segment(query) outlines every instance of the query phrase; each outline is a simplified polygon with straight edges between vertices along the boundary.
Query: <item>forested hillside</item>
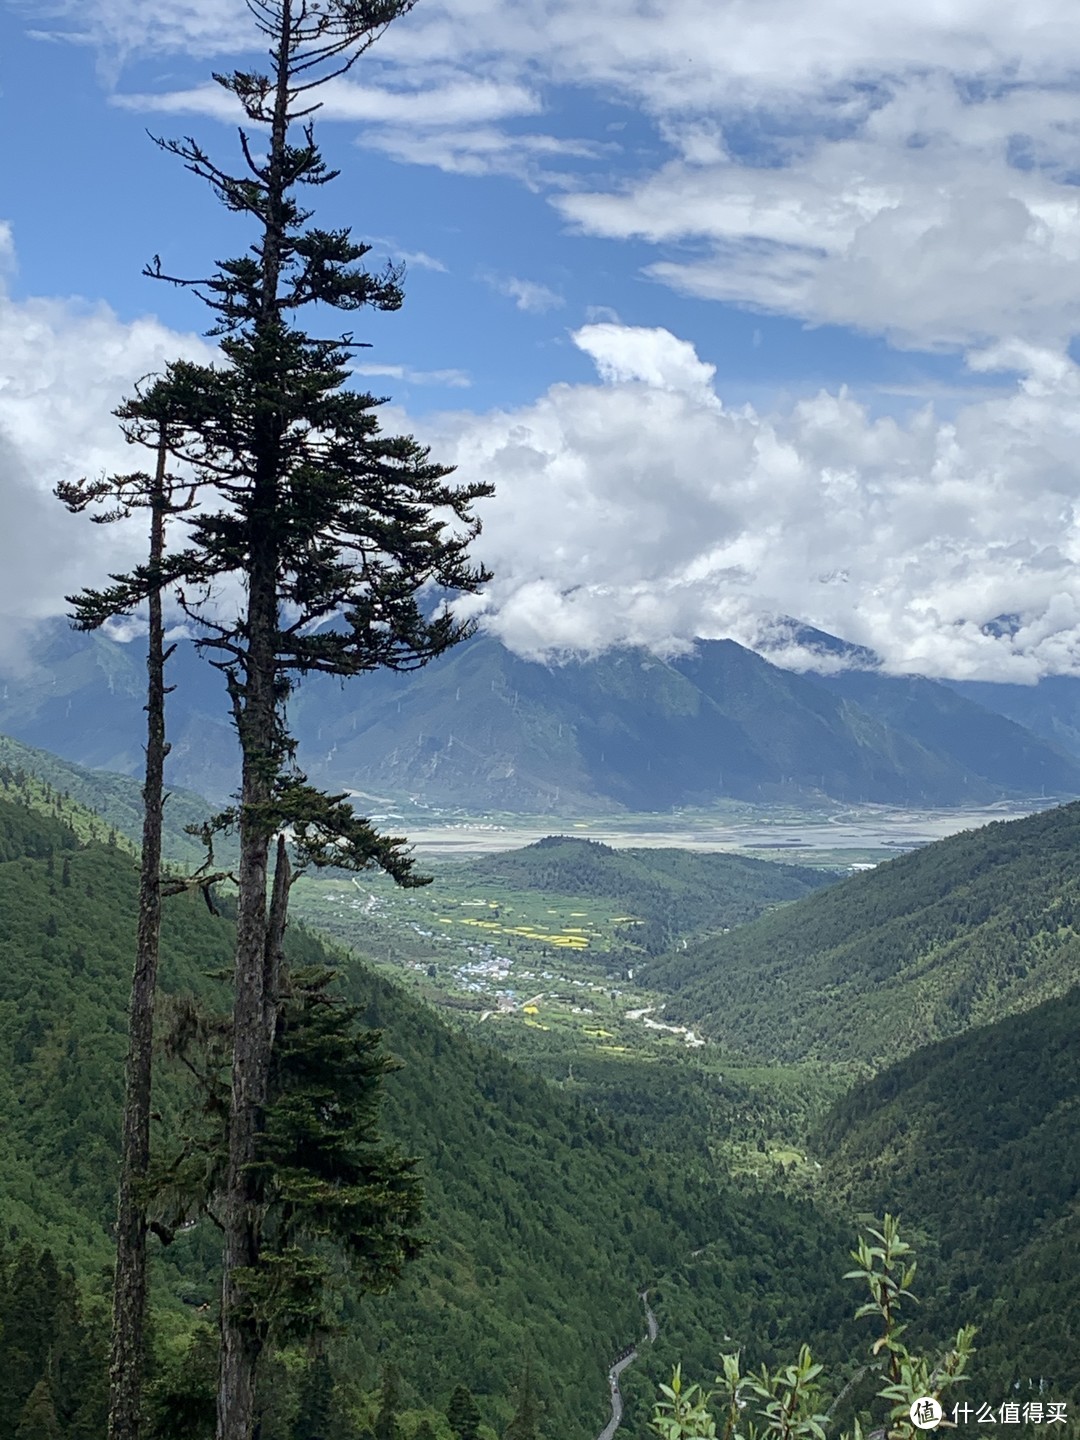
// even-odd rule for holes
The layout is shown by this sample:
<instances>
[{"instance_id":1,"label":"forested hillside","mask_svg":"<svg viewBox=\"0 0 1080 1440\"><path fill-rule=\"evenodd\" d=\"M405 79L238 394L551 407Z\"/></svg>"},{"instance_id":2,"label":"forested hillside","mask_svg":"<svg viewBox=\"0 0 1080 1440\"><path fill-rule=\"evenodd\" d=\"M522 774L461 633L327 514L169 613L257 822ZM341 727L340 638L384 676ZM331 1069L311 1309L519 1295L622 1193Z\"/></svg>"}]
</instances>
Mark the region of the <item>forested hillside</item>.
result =
<instances>
[{"instance_id":1,"label":"forested hillside","mask_svg":"<svg viewBox=\"0 0 1080 1440\"><path fill-rule=\"evenodd\" d=\"M664 848L618 849L579 837L554 835L523 848L439 867L439 879L451 877L456 886L475 885L479 893L505 888L535 891L551 896L604 898L628 913L627 941L653 953L683 936L742 925L776 905L802 897L837 880L833 873L739 856Z\"/></svg>"},{"instance_id":2,"label":"forested hillside","mask_svg":"<svg viewBox=\"0 0 1080 1440\"><path fill-rule=\"evenodd\" d=\"M813 1142L835 1181L862 1208L894 1208L931 1237L923 1285L931 1323L962 1311L980 1323L973 1387L986 1395L1005 1396L1034 1377L1054 1398L1080 1401L1080 1242L1080 988L1026 1012L922 1049L874 1077L837 1102Z\"/></svg>"},{"instance_id":3,"label":"forested hillside","mask_svg":"<svg viewBox=\"0 0 1080 1440\"><path fill-rule=\"evenodd\" d=\"M658 1309L670 1344L711 1355L717 1326L739 1330L763 1357L784 1353L806 1329L837 1345L848 1307L842 1285L820 1283L842 1269L845 1228L781 1197L745 1199L721 1186L705 1145L680 1132L677 1149L646 1144L629 1121L616 1123L445 1027L433 1014L357 966L349 966L341 983L406 1066L386 1084L386 1130L420 1158L427 1196L427 1251L388 1300L343 1298L343 1337L336 1349L345 1426L360 1416L388 1358L403 1372L403 1405L441 1407L456 1382L471 1386L488 1420L505 1421L513 1381L528 1354L547 1410L547 1436L581 1440L598 1432L605 1412L605 1365L641 1325L635 1287L662 1281ZM92 1300L109 1259L126 1000L135 912L136 876L132 857L98 841L80 845L61 822L0 798L0 829L7 857L0 865L0 1097L8 1120L0 1153L0 1220L35 1259L47 1245L59 1266L71 1268ZM165 1249L156 1262L157 1327L182 1374L197 1373L184 1358L184 1336L215 1298L216 1234L204 1221ZM163 990L197 989L211 1005L231 952L230 926L193 895L167 902L163 952ZM48 1375L49 1353L29 1359L14 1380L19 1410ZM264 1430L266 1440L287 1440L298 1395L281 1371L278 1420ZM161 1068L155 1106L167 1131L180 1103L176 1073ZM321 944L301 931L291 938L295 960L324 963ZM683 1268L692 1251L713 1245L689 1279ZM60 1427L61 1440L83 1440L83 1432Z\"/></svg>"},{"instance_id":4,"label":"forested hillside","mask_svg":"<svg viewBox=\"0 0 1080 1440\"><path fill-rule=\"evenodd\" d=\"M701 1026L733 1052L766 1059L828 1058L882 1063L932 1041L1028 1008L1069 989L1080 972L1080 873L1075 862L1080 843L1080 805L1073 804L1019 820L962 833L853 877L741 929L650 962L647 982L676 996L668 1009Z\"/></svg>"},{"instance_id":5,"label":"forested hillside","mask_svg":"<svg viewBox=\"0 0 1080 1440\"><path fill-rule=\"evenodd\" d=\"M75 829L80 838L107 838L110 830L136 844L141 841L143 818L140 781L126 775L103 770L92 770L0 734L0 794L16 795L21 803L46 814L61 815L65 824ZM164 854L168 860L199 863L206 857L202 845L185 831L187 826L202 824L213 809L207 801L186 791L172 789L165 807L163 838Z\"/></svg>"}]
</instances>

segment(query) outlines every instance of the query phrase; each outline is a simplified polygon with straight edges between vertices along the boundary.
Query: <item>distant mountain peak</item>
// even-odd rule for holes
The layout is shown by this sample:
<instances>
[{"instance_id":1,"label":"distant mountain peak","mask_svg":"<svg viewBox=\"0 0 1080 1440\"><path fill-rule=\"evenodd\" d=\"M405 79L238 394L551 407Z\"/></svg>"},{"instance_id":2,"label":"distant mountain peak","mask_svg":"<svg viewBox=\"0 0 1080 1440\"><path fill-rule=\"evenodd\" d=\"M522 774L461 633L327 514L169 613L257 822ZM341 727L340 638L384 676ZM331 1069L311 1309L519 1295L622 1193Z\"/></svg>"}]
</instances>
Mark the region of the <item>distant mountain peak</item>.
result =
<instances>
[{"instance_id":1,"label":"distant mountain peak","mask_svg":"<svg viewBox=\"0 0 1080 1440\"><path fill-rule=\"evenodd\" d=\"M784 668L834 673L840 670L876 670L881 668L881 658L870 648L844 639L788 616L779 616L763 631L755 648L771 662Z\"/></svg>"}]
</instances>

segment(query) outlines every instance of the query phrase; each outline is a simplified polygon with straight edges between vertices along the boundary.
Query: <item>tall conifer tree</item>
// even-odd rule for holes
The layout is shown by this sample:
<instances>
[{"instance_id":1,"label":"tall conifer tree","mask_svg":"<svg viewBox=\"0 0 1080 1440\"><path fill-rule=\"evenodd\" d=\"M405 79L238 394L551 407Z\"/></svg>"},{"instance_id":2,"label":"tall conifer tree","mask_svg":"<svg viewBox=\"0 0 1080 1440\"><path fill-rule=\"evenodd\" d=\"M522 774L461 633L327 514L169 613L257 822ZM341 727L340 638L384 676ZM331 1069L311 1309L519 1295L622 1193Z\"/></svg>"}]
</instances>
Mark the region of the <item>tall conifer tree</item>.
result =
<instances>
[{"instance_id":1,"label":"tall conifer tree","mask_svg":"<svg viewBox=\"0 0 1080 1440\"><path fill-rule=\"evenodd\" d=\"M346 389L353 337L315 338L299 328L298 313L310 305L348 312L401 306L400 274L392 268L376 276L361 265L369 247L353 242L348 231L317 228L299 201L300 187L320 187L334 178L315 143L311 124L319 86L345 73L391 21L410 10L413 0L246 0L269 51L269 72L239 71L214 77L261 133L257 142L242 131L240 172L224 169L193 139L161 143L211 186L224 206L254 223L257 238L249 251L196 282L170 276L156 258L148 273L193 288L214 312L223 364L206 366L178 361L160 382L171 419L169 450L218 496L189 520L189 545L165 561L169 577L183 577L182 604L200 628L200 644L224 676L243 755L238 804L215 822L240 832L227 1171L222 1206L224 1250L217 1440L251 1440L257 1416L256 1375L268 1332L259 1301L267 1284L264 1222L268 1176L259 1151L284 987L282 948L293 862L382 868L404 885L419 884L403 840L380 835L343 800L315 789L295 768L284 706L297 677L315 672L344 676L423 665L465 636L469 628L427 595L474 591L490 577L468 557L479 526L471 508L491 487L446 484L449 473L411 438L380 435L374 397ZM117 579L109 598L131 609L149 595L146 569ZM222 577L239 577L244 597L235 617L206 602ZM403 1241L387 1245L377 1282L386 1284L408 1252ZM388 1235L403 1233L415 1196L402 1190L398 1227L387 1209ZM289 831L293 858L275 837Z\"/></svg>"},{"instance_id":2,"label":"tall conifer tree","mask_svg":"<svg viewBox=\"0 0 1080 1440\"><path fill-rule=\"evenodd\" d=\"M527 1357L517 1384L515 1411L503 1434L503 1440L540 1440L540 1427L541 1409L536 1392L531 1357Z\"/></svg>"},{"instance_id":3,"label":"tall conifer tree","mask_svg":"<svg viewBox=\"0 0 1080 1440\"><path fill-rule=\"evenodd\" d=\"M192 506L196 491L178 489L167 471L169 444L168 402L159 386L152 386L116 411L129 443L145 445L155 451L155 470L61 484L55 493L74 513L96 504L110 505L93 516L98 524L129 518L136 509L149 513L148 564L138 574L148 607L147 714L139 900L135 960L130 993L114 1275L108 1440L139 1440L142 1380L146 1366L147 1220L144 1190L150 1159L150 1131L155 1004L161 928L164 766L167 755L165 667L171 650L165 646L163 608L167 519ZM126 581L114 589L68 597L77 629L94 630L131 607ZM66 859L63 884L68 884Z\"/></svg>"},{"instance_id":4,"label":"tall conifer tree","mask_svg":"<svg viewBox=\"0 0 1080 1440\"><path fill-rule=\"evenodd\" d=\"M450 1429L456 1440L478 1440L481 1419L479 1410L471 1391L462 1383L455 1387L447 1406L446 1417Z\"/></svg>"}]
</instances>

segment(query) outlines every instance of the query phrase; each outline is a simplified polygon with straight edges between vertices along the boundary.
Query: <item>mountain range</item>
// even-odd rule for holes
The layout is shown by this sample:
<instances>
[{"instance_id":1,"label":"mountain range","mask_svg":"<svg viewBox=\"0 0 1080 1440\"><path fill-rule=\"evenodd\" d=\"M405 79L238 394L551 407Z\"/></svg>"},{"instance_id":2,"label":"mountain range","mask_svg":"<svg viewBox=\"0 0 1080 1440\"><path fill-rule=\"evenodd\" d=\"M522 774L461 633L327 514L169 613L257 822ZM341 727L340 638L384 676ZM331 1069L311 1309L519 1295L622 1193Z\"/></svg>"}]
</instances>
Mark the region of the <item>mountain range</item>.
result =
<instances>
[{"instance_id":1,"label":"mountain range","mask_svg":"<svg viewBox=\"0 0 1080 1440\"><path fill-rule=\"evenodd\" d=\"M1070 730L1044 719L1042 735L993 707L990 697L918 677L890 677L873 668L817 676L784 670L730 640L702 640L691 652L667 659L626 647L559 664L525 660L481 633L426 668L409 674L378 672L344 684L317 676L304 681L288 702L302 766L321 784L395 802L408 797L435 807L556 815L656 811L732 799L753 803L799 800L936 806L984 803L1004 797L1080 795L1080 754L1069 753ZM0 731L88 766L138 774L142 764L144 670L141 646L102 635L76 635L60 622L45 627L34 660L0 679ZM236 786L237 752L220 677L182 640L170 664L170 781L220 801Z\"/></svg>"}]
</instances>

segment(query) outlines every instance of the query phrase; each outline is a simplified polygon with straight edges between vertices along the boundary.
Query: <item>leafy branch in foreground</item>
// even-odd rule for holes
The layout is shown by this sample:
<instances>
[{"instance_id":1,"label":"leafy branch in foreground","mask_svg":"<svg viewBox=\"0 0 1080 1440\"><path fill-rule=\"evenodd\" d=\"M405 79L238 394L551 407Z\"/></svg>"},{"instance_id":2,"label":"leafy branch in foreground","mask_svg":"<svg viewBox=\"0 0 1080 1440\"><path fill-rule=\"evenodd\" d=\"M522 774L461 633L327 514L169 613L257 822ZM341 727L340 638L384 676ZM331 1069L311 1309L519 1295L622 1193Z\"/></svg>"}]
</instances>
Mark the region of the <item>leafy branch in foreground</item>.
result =
<instances>
[{"instance_id":1,"label":"leafy branch in foreground","mask_svg":"<svg viewBox=\"0 0 1080 1440\"><path fill-rule=\"evenodd\" d=\"M910 1416L916 1402L930 1399L939 1402L946 1392L964 1381L973 1346L975 1327L964 1327L957 1333L953 1347L937 1361L911 1353L903 1339L907 1326L898 1319L903 1301L915 1299L910 1288L917 1271L911 1248L901 1239L897 1220L887 1213L879 1229L870 1229L852 1254L857 1266L844 1277L865 1282L872 1298L857 1309L855 1318L874 1317L881 1320L881 1331L870 1348L871 1361L850 1380L830 1406L823 1407L822 1365L814 1362L808 1346L802 1346L795 1364L743 1374L739 1353L722 1355L714 1390L706 1393L699 1384L684 1385L680 1367L675 1368L670 1385L662 1385L650 1427L663 1440L825 1440L838 1402L870 1376L876 1377L872 1419L875 1440L910 1440L923 1433ZM840 1440L863 1440L863 1417L856 1417L851 1430L843 1432Z\"/></svg>"}]
</instances>

